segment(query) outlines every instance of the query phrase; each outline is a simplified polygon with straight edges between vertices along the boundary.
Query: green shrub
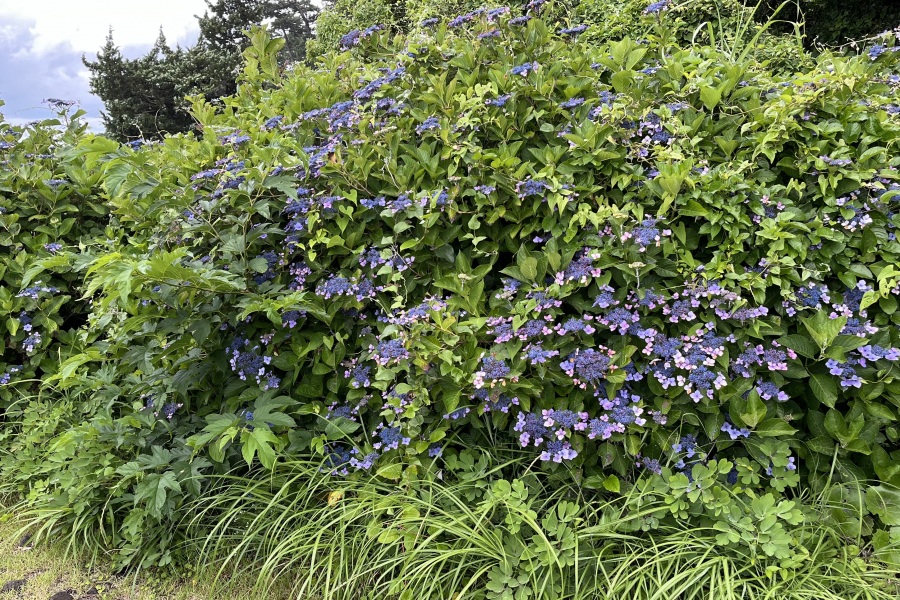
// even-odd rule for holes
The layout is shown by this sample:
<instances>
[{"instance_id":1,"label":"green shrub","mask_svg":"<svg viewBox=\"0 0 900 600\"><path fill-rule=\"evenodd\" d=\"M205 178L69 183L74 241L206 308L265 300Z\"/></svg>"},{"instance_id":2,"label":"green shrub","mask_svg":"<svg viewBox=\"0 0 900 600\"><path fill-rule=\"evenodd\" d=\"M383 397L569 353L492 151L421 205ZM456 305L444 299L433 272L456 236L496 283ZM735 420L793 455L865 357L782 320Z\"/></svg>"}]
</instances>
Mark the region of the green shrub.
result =
<instances>
[{"instance_id":1,"label":"green shrub","mask_svg":"<svg viewBox=\"0 0 900 600\"><path fill-rule=\"evenodd\" d=\"M99 186L100 175L72 150L87 126L81 118L85 111L69 112L71 103L50 99L50 106L58 110L58 118L35 122L23 127L8 126L0 117L0 278L0 332L3 342L0 348L0 404L9 416L17 415L19 400L40 390L40 380L55 373L60 360L68 358L73 349L84 350L84 344L78 340L75 331L86 323L89 308L78 292L83 276L72 272L70 253L110 234L105 228L110 210L101 197ZM42 259L49 268L39 276L32 270L37 259Z\"/></svg>"},{"instance_id":2,"label":"green shrub","mask_svg":"<svg viewBox=\"0 0 900 600\"><path fill-rule=\"evenodd\" d=\"M291 457L318 457L326 472L353 480L372 476L409 486L447 474L479 473L482 455L526 456L550 485L577 486L589 494L636 497L648 503L646 529L692 524L716 530L718 545L793 569L804 559L804 544L788 532L803 521L794 494L877 479L864 494L865 526L857 531L880 555L891 552L897 507L900 386L891 371L898 358L896 228L898 111L897 53L880 45L859 56L824 53L797 75L774 74L739 37L687 46L661 15L649 14L646 38L599 44L579 40L577 27L556 33L541 20L493 9L469 13L403 38L372 29L343 37L348 50L282 77L276 58L279 42L255 33L237 92L222 109L195 103L204 138L173 137L134 152L95 138L81 140L73 152L99 166L119 230L114 248L88 251L81 259L94 309L84 336L97 342L66 361L51 383L98 409L40 450L53 472L19 478L38 520L100 537L131 564L171 562L184 533L175 524L207 487L210 475L271 468Z\"/></svg>"},{"instance_id":3,"label":"green shrub","mask_svg":"<svg viewBox=\"0 0 900 600\"><path fill-rule=\"evenodd\" d=\"M350 0L337 0L320 13L316 21L316 37L307 42L307 57L315 58L326 54L339 46L341 38L353 29L363 30L373 26L384 27L393 32L406 31L409 25L405 0L376 0L361 2Z\"/></svg>"}]
</instances>

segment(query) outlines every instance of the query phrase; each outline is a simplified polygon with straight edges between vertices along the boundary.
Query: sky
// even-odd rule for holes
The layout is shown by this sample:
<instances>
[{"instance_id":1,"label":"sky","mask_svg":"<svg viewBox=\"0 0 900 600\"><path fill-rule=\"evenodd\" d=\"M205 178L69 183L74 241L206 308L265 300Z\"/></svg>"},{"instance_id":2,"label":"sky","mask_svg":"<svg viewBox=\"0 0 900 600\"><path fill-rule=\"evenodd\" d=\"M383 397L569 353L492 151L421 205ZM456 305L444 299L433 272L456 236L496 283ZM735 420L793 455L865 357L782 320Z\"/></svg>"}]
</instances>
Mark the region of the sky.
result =
<instances>
[{"instance_id":1,"label":"sky","mask_svg":"<svg viewBox=\"0 0 900 600\"><path fill-rule=\"evenodd\" d=\"M89 73L80 60L83 54L90 60L94 59L112 26L114 40L126 58L136 58L146 53L156 40L161 27L170 45L190 46L197 40L198 28L195 16L204 12L207 4L202 0L0 0L0 99L6 103L0 110L10 124L18 124L49 117L55 114L42 102L48 98L76 101L87 112L92 131L102 131L100 115L103 105L89 90Z\"/></svg>"}]
</instances>

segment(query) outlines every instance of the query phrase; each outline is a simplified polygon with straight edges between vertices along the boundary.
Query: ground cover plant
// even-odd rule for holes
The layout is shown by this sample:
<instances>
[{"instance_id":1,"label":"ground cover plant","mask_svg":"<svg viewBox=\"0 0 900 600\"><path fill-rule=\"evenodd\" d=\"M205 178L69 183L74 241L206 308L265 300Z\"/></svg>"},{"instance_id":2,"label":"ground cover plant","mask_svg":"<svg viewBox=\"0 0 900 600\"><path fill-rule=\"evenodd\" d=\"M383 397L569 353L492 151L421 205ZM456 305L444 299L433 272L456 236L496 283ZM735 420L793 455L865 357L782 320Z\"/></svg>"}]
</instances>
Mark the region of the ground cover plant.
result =
<instances>
[{"instance_id":1,"label":"ground cover plant","mask_svg":"<svg viewBox=\"0 0 900 600\"><path fill-rule=\"evenodd\" d=\"M830 52L802 57L800 70L775 69L740 38L711 34L692 45L664 1L644 7L644 38L588 43L578 22L547 25L537 1L522 9L482 8L451 19L429 19L405 38L374 27L350 32L317 64L283 73L276 57L281 42L254 31L237 93L218 108L197 99L193 110L204 132L131 147L81 133L49 150L51 169L28 179L38 134L10 128L4 147L20 189L61 172L56 188L87 201L97 195L108 212L92 236L46 254L26 252L12 284L52 314L50 278L64 276L83 315L74 334L31 327L57 358L27 378L17 370L30 346L7 325L5 403L3 486L25 498L21 507L38 537L67 531L74 547L112 548L121 566L177 565L205 539L210 564L249 564L265 577L288 572L311 597L453 597L603 597L610 590L646 597L892 597L900 533L900 386L893 371L900 355L897 219L900 114L897 36L890 33L860 53ZM4 189L4 218L22 223L14 189ZM655 575L631 580L633 567Z\"/></svg>"}]
</instances>

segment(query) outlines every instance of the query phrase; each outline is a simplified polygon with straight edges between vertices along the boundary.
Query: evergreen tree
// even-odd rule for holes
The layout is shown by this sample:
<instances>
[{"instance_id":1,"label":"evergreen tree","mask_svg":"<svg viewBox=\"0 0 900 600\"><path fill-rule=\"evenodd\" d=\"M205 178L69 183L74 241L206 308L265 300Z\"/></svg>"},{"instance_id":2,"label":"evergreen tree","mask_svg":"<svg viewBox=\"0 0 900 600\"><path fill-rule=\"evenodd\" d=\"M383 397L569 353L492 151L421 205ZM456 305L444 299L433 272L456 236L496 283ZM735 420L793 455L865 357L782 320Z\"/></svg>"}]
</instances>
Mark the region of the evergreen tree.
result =
<instances>
[{"instance_id":1,"label":"evergreen tree","mask_svg":"<svg viewBox=\"0 0 900 600\"><path fill-rule=\"evenodd\" d=\"M198 94L213 100L232 94L236 90L235 79L242 61L241 52L247 43L242 32L254 24L266 23L275 35L286 38L286 45L281 57L285 62L299 60L304 57L306 40L311 37L317 9L306 0L207 0L208 10L199 20L201 34L197 44L189 48L170 48L162 32L148 54L137 59L126 59L113 39L112 29L93 62L82 56L83 63L90 70L90 90L104 102L105 110L102 115L107 135L122 142L137 138L156 139L165 134L190 131L194 124L184 97Z\"/></svg>"},{"instance_id":2,"label":"evergreen tree","mask_svg":"<svg viewBox=\"0 0 900 600\"><path fill-rule=\"evenodd\" d=\"M286 42L280 57L283 63L304 60L306 43L312 36L318 10L309 0L206 0L208 9L203 16L198 18L202 38L208 41L212 47L224 51L239 51L247 46L248 41L243 33L251 24L266 23L274 37L282 37Z\"/></svg>"},{"instance_id":3,"label":"evergreen tree","mask_svg":"<svg viewBox=\"0 0 900 600\"><path fill-rule=\"evenodd\" d=\"M135 60L123 57L110 32L95 61L81 59L91 73L90 86L92 92L103 100L105 109L102 115L107 135L121 141L137 138L153 139L168 133L184 132L192 128L193 120L187 110L186 96L201 94L211 99L234 93L235 87L234 80L238 63L236 55L214 50L202 41L190 49L170 49L162 32L148 54Z\"/></svg>"}]
</instances>

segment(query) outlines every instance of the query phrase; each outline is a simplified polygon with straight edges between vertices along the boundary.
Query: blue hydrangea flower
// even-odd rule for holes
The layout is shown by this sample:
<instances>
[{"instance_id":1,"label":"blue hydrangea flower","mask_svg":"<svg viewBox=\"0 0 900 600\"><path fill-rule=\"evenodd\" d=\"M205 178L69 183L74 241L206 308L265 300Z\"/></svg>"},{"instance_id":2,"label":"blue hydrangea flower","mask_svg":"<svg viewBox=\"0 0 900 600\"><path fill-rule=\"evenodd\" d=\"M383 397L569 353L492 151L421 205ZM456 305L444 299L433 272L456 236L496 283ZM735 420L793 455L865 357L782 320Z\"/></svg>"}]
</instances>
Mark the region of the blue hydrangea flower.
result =
<instances>
[{"instance_id":1,"label":"blue hydrangea flower","mask_svg":"<svg viewBox=\"0 0 900 600\"><path fill-rule=\"evenodd\" d=\"M543 196L545 191L549 188L548 184L542 181L529 178L529 179L517 183L515 189L519 198L524 198L532 196Z\"/></svg>"},{"instance_id":2,"label":"blue hydrangea flower","mask_svg":"<svg viewBox=\"0 0 900 600\"><path fill-rule=\"evenodd\" d=\"M513 431L519 432L519 442L522 447L527 447L530 443L537 447L543 443L544 437L550 434L550 429L544 425L544 421L543 417L534 413L530 413L520 412L517 416L517 421Z\"/></svg>"},{"instance_id":3,"label":"blue hydrangea flower","mask_svg":"<svg viewBox=\"0 0 900 600\"><path fill-rule=\"evenodd\" d=\"M516 76L520 75L524 77L530 73L535 71L539 68L539 64L536 62L529 63L527 62L520 65L515 66L508 72L512 75Z\"/></svg>"},{"instance_id":4,"label":"blue hydrangea flower","mask_svg":"<svg viewBox=\"0 0 900 600\"><path fill-rule=\"evenodd\" d=\"M565 109L569 109L577 107L585 103L585 99L581 97L576 97L561 103L560 106Z\"/></svg>"},{"instance_id":5,"label":"blue hydrangea flower","mask_svg":"<svg viewBox=\"0 0 900 600\"><path fill-rule=\"evenodd\" d=\"M349 461L349 465L357 470L369 471L373 467L376 461L380 456L378 452L372 452L365 455L361 458L357 457L362 453L355 448L351 452L351 457Z\"/></svg>"},{"instance_id":6,"label":"blue hydrangea flower","mask_svg":"<svg viewBox=\"0 0 900 600\"><path fill-rule=\"evenodd\" d=\"M790 398L786 393L779 389L777 385L773 382L769 381L758 380L756 384L755 388L761 399L766 400L775 400L779 402L787 402Z\"/></svg>"},{"instance_id":7,"label":"blue hydrangea flower","mask_svg":"<svg viewBox=\"0 0 900 600\"><path fill-rule=\"evenodd\" d=\"M482 389L477 392L484 392L484 404L482 408L482 413L495 412L499 412L507 414L512 406L519 406L519 401L518 397L511 397L504 394L499 394L495 399L487 396L487 390Z\"/></svg>"},{"instance_id":8,"label":"blue hydrangea flower","mask_svg":"<svg viewBox=\"0 0 900 600\"><path fill-rule=\"evenodd\" d=\"M565 460L571 460L577 457L577 453L568 441L552 440L547 443L545 450L541 452L540 459L544 461L552 461L557 463L561 463Z\"/></svg>"},{"instance_id":9,"label":"blue hydrangea flower","mask_svg":"<svg viewBox=\"0 0 900 600\"><path fill-rule=\"evenodd\" d=\"M546 350L539 344L529 344L525 349L525 356L532 365L544 364L551 358L559 355L559 350Z\"/></svg>"},{"instance_id":10,"label":"blue hydrangea flower","mask_svg":"<svg viewBox=\"0 0 900 600\"><path fill-rule=\"evenodd\" d=\"M284 117L280 115L267 119L264 123L263 126L266 130L270 130L275 128L275 127L279 126Z\"/></svg>"},{"instance_id":11,"label":"blue hydrangea flower","mask_svg":"<svg viewBox=\"0 0 900 600\"><path fill-rule=\"evenodd\" d=\"M582 24L577 26L561 29L558 33L565 36L574 37L583 32L587 29L587 25Z\"/></svg>"},{"instance_id":12,"label":"blue hydrangea flower","mask_svg":"<svg viewBox=\"0 0 900 600\"><path fill-rule=\"evenodd\" d=\"M410 357L409 353L405 348L402 341L398 339L392 339L379 342L377 346L369 346L369 349L372 354L372 359L381 366L385 366L393 362L399 362Z\"/></svg>"},{"instance_id":13,"label":"blue hydrangea flower","mask_svg":"<svg viewBox=\"0 0 900 600\"><path fill-rule=\"evenodd\" d=\"M500 107L504 107L505 105L512 96L511 94L504 94L494 99L490 99L485 101L486 106Z\"/></svg>"},{"instance_id":14,"label":"blue hydrangea flower","mask_svg":"<svg viewBox=\"0 0 900 600\"><path fill-rule=\"evenodd\" d=\"M381 450L386 451L394 449L398 449L400 445L409 445L411 438L402 436L401 427L387 427L379 426L380 428L375 435L380 439L372 446L377 450Z\"/></svg>"},{"instance_id":15,"label":"blue hydrangea flower","mask_svg":"<svg viewBox=\"0 0 900 600\"><path fill-rule=\"evenodd\" d=\"M690 459L694 457L697 451L697 444L696 439L693 435L689 434L680 438L679 442L672 445L673 451L677 453L685 453L686 458Z\"/></svg>"},{"instance_id":16,"label":"blue hydrangea flower","mask_svg":"<svg viewBox=\"0 0 900 600\"><path fill-rule=\"evenodd\" d=\"M643 12L646 14L656 14L660 13L664 11L670 6L671 0L660 0L649 5Z\"/></svg>"},{"instance_id":17,"label":"blue hydrangea flower","mask_svg":"<svg viewBox=\"0 0 900 600\"><path fill-rule=\"evenodd\" d=\"M567 375L572 378L574 383L585 390L588 383L596 385L603 379L610 369L610 356L607 350L601 346L599 350L592 348L575 350L560 366Z\"/></svg>"},{"instance_id":18,"label":"blue hydrangea flower","mask_svg":"<svg viewBox=\"0 0 900 600\"><path fill-rule=\"evenodd\" d=\"M494 387L497 382L502 380L510 374L510 368L503 360L488 356L481 359L481 369L475 373L474 385L477 390L483 387L488 383L489 387Z\"/></svg>"},{"instance_id":19,"label":"blue hydrangea flower","mask_svg":"<svg viewBox=\"0 0 900 600\"><path fill-rule=\"evenodd\" d=\"M480 40L488 39L497 38L501 37L501 33L499 29L494 28L487 31L480 33L476 38Z\"/></svg>"},{"instance_id":20,"label":"blue hydrangea flower","mask_svg":"<svg viewBox=\"0 0 900 600\"><path fill-rule=\"evenodd\" d=\"M22 346L26 353L30 355L34 353L42 341L42 337L40 332L34 332L29 336L22 342Z\"/></svg>"},{"instance_id":21,"label":"blue hydrangea flower","mask_svg":"<svg viewBox=\"0 0 900 600\"><path fill-rule=\"evenodd\" d=\"M436 116L429 117L419 125L416 128L416 133L421 134L429 130L436 129L440 129L440 123Z\"/></svg>"},{"instance_id":22,"label":"blue hydrangea flower","mask_svg":"<svg viewBox=\"0 0 900 600\"><path fill-rule=\"evenodd\" d=\"M721 427L721 431L727 434L732 440L736 440L742 438L748 438L750 435L750 430L746 428L737 429L730 423L726 421Z\"/></svg>"},{"instance_id":23,"label":"blue hydrangea flower","mask_svg":"<svg viewBox=\"0 0 900 600\"><path fill-rule=\"evenodd\" d=\"M467 407L461 407L447 414L445 414L443 418L449 420L459 420L465 418L471 411L471 409Z\"/></svg>"}]
</instances>

